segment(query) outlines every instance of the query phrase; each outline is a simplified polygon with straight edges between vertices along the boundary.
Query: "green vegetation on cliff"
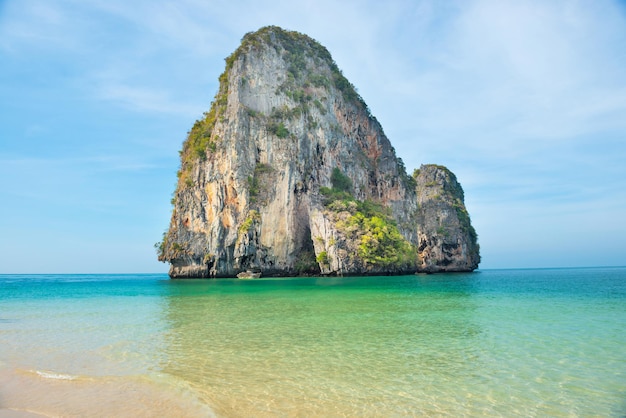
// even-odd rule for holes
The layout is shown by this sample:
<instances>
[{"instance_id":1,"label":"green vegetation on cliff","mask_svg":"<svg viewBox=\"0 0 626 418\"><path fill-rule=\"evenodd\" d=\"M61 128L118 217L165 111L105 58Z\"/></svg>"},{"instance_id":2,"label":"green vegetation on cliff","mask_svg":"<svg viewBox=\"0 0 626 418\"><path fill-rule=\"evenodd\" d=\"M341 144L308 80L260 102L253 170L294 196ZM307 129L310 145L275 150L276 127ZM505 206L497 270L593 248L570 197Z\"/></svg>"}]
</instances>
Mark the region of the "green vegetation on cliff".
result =
<instances>
[{"instance_id":1,"label":"green vegetation on cliff","mask_svg":"<svg viewBox=\"0 0 626 418\"><path fill-rule=\"evenodd\" d=\"M464 192L454 173L444 166L436 165L436 167L443 171L446 176L446 180L443 185L444 192L447 192L452 198L452 205L455 209L460 226L462 230L469 235L472 244L478 248L477 238L478 238L477 234L471 223L470 217L464 203Z\"/></svg>"},{"instance_id":2,"label":"green vegetation on cliff","mask_svg":"<svg viewBox=\"0 0 626 418\"><path fill-rule=\"evenodd\" d=\"M287 79L280 88L284 92L296 102L304 103L310 99L305 90L310 86L329 88L331 85L342 93L346 102L351 103L363 108L369 114L369 109L354 87L343 74L326 48L310 37L296 31L288 31L276 26L266 26L254 32L248 32L242 39L241 44L237 50L226 59L228 71L240 56L252 50L260 51L264 46L270 46L276 49L284 58L288 65ZM319 64L326 63L332 72L326 75L310 71L309 61Z\"/></svg>"},{"instance_id":3,"label":"green vegetation on cliff","mask_svg":"<svg viewBox=\"0 0 626 418\"><path fill-rule=\"evenodd\" d=\"M423 231L431 236L432 240L430 244L423 242L420 246L420 251L426 249L430 252L444 251L451 245L457 242L462 242L466 245L467 257L465 262L467 267L476 268L480 260L480 247L478 243L478 235L471 222L469 214L465 206L463 189L459 183L454 173L444 166L433 164L425 164L413 172L413 176L418 184L418 197L421 205L419 209ZM446 265L447 260L443 257L437 258L431 256L431 264ZM448 213L449 220L443 223L440 218L440 213Z\"/></svg>"},{"instance_id":4,"label":"green vegetation on cliff","mask_svg":"<svg viewBox=\"0 0 626 418\"><path fill-rule=\"evenodd\" d=\"M166 252L173 258L177 258L189 254L188 246L185 242L181 244L177 242L169 242L167 232L163 234L162 241L155 243L154 247L156 250L159 261L164 261L164 259Z\"/></svg>"},{"instance_id":5,"label":"green vegetation on cliff","mask_svg":"<svg viewBox=\"0 0 626 418\"><path fill-rule=\"evenodd\" d=\"M228 94L228 72L233 63L231 63L219 77L219 88L212 103L209 111L204 113L201 119L196 120L191 130L188 132L187 137L180 152L181 158L181 166L178 172L179 184L190 187L194 184L191 178L191 172L194 166L197 162L206 160L208 153L215 153L220 140L219 136L213 133L215 125L217 121L223 119L226 109Z\"/></svg>"},{"instance_id":6,"label":"green vegetation on cliff","mask_svg":"<svg viewBox=\"0 0 626 418\"><path fill-rule=\"evenodd\" d=\"M256 204L258 199L268 191L271 187L270 175L275 171L270 164L258 163L255 167L253 175L248 177L250 203Z\"/></svg>"},{"instance_id":7,"label":"green vegetation on cliff","mask_svg":"<svg viewBox=\"0 0 626 418\"><path fill-rule=\"evenodd\" d=\"M358 201L352 195L352 181L337 168L334 168L331 176L332 188L320 188L320 192L324 197L324 203L328 210L338 213L347 212L348 216L337 222L337 227L345 234L348 239L358 242L358 256L368 265L387 268L391 270L400 269L412 264L416 258L416 250L400 233L395 222L392 217L390 209L372 200ZM321 263L325 260L317 260ZM321 252L318 258L322 256Z\"/></svg>"}]
</instances>

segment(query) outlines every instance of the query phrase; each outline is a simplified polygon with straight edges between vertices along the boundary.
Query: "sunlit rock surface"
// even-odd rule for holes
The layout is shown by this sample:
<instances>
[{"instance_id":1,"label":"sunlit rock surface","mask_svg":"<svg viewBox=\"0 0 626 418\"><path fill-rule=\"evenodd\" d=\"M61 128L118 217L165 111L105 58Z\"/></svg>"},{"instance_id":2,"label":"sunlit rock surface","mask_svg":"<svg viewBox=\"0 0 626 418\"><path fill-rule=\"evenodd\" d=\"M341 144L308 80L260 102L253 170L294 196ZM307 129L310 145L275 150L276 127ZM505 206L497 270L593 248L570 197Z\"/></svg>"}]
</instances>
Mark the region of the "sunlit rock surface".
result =
<instances>
[{"instance_id":1,"label":"sunlit rock surface","mask_svg":"<svg viewBox=\"0 0 626 418\"><path fill-rule=\"evenodd\" d=\"M463 202L463 190L451 172L440 166L423 166L412 176L408 175L381 127L354 88L342 74L325 48L308 36L274 27L267 27L244 36L241 46L226 60L226 68L220 79L220 87L209 112L193 126L183 146L170 226L158 246L159 260L171 263L170 277L233 277L242 272L253 272L268 276L316 274L335 275L390 274L475 270L480 259L476 237Z\"/></svg>"}]
</instances>

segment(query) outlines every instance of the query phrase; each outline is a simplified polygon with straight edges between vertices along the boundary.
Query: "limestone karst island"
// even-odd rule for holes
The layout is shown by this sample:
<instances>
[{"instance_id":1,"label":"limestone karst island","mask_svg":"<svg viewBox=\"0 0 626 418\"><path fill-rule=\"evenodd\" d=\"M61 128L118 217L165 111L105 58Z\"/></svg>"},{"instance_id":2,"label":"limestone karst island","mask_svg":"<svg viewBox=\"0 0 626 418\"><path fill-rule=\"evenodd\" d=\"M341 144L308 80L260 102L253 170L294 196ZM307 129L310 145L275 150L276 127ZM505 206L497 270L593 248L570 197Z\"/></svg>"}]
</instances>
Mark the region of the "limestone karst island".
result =
<instances>
[{"instance_id":1,"label":"limestone karst island","mask_svg":"<svg viewBox=\"0 0 626 418\"><path fill-rule=\"evenodd\" d=\"M472 271L477 268L480 259L476 233L464 204L463 191L454 174L440 165L423 165L410 176L379 124L353 86L343 75L326 49L308 36L276 27L266 27L243 37L241 45L226 60L226 67L219 79L219 89L209 111L193 125L183 145L170 226L157 247L159 260L171 263L169 274L172 278L234 277L243 274L271 276L314 275L380 275L428 272Z\"/></svg>"}]
</instances>

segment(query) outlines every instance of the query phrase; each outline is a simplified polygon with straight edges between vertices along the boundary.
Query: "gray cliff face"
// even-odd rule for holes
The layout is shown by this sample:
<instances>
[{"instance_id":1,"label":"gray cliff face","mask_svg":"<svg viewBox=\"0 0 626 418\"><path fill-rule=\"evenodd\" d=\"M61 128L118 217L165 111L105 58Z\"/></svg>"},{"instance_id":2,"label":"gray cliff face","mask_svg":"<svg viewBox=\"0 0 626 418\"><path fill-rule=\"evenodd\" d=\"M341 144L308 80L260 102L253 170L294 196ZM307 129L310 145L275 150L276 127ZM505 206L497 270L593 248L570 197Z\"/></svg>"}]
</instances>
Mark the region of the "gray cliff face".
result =
<instances>
[{"instance_id":1,"label":"gray cliff face","mask_svg":"<svg viewBox=\"0 0 626 418\"><path fill-rule=\"evenodd\" d=\"M438 203L421 184L427 170L415 179L409 176L379 124L350 84L339 71L327 50L307 36L273 27L268 27L245 36L240 47L227 60L226 70L220 78L220 88L210 111L193 126L181 152L181 166L170 226L159 246L159 259L171 263L170 277L232 277L247 269L268 275L325 274L374 274L405 273L419 271L473 270L477 265L477 244L469 245L458 217L438 217L450 232L444 239L432 233ZM460 250L448 250L453 235L458 238Z\"/></svg>"},{"instance_id":2,"label":"gray cliff face","mask_svg":"<svg viewBox=\"0 0 626 418\"><path fill-rule=\"evenodd\" d=\"M444 167L435 165L423 165L414 173L417 184L418 214L417 218L419 270L424 272L461 271L471 271L477 268L480 261L479 250L476 233L470 222L469 215L464 204L464 193L454 174Z\"/></svg>"}]
</instances>

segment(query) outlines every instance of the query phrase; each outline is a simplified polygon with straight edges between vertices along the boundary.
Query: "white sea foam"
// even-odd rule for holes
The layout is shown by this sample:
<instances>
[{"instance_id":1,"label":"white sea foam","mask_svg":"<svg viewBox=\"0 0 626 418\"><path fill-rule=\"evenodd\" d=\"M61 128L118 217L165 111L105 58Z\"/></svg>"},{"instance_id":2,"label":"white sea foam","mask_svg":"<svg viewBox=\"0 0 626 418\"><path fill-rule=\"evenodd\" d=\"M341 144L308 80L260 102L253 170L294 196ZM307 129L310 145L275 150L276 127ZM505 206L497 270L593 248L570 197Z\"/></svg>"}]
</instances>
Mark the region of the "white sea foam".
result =
<instances>
[{"instance_id":1,"label":"white sea foam","mask_svg":"<svg viewBox=\"0 0 626 418\"><path fill-rule=\"evenodd\" d=\"M56 373L36 370L35 373L41 377L48 379L67 380L74 380L78 378L77 376L72 376L74 375Z\"/></svg>"}]
</instances>

